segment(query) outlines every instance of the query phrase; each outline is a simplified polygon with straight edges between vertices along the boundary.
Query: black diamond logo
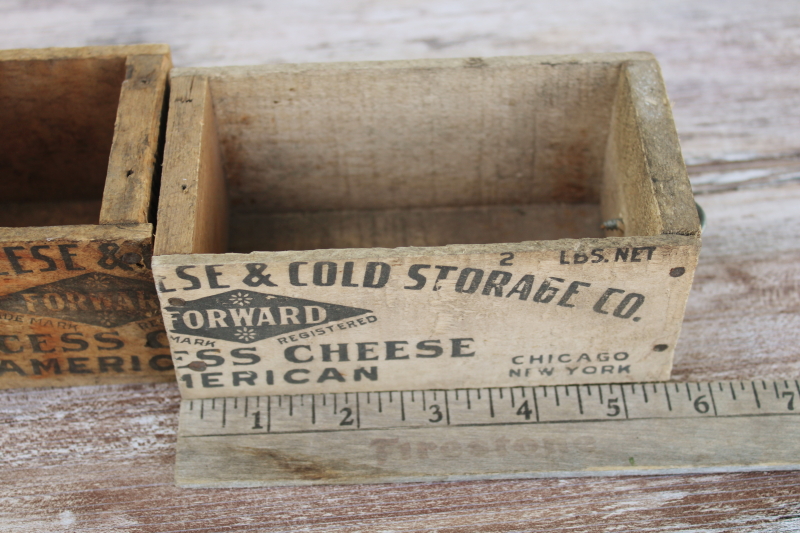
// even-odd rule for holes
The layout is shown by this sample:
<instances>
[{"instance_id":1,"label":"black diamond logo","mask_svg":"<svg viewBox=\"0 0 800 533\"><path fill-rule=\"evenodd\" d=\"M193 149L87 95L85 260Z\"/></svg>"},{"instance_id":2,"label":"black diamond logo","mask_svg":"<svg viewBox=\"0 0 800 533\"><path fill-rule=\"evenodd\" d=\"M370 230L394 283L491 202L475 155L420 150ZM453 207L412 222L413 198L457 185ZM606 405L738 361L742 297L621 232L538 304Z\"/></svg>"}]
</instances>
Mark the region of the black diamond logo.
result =
<instances>
[{"instance_id":1,"label":"black diamond logo","mask_svg":"<svg viewBox=\"0 0 800 533\"><path fill-rule=\"evenodd\" d=\"M233 290L164 308L172 317L172 332L230 341L247 344L301 330L323 326L329 323L366 314L373 313L369 310L285 296L261 293L245 290Z\"/></svg>"},{"instance_id":2,"label":"black diamond logo","mask_svg":"<svg viewBox=\"0 0 800 533\"><path fill-rule=\"evenodd\" d=\"M159 314L159 306L157 296L152 282L120 277L102 273L88 273L82 275L27 289L0 297L0 309L7 311L65 320L110 328L121 326L134 321L147 319Z\"/></svg>"}]
</instances>

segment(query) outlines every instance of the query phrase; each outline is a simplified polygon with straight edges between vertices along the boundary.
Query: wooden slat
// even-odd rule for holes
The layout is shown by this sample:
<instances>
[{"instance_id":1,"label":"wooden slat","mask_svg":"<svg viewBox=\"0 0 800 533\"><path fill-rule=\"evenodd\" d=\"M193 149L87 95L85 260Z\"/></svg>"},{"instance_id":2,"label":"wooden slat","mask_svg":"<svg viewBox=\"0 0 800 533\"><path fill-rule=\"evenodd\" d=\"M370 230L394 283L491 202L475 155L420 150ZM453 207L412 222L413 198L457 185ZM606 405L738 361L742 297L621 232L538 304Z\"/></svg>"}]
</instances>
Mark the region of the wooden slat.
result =
<instances>
[{"instance_id":1,"label":"wooden slat","mask_svg":"<svg viewBox=\"0 0 800 533\"><path fill-rule=\"evenodd\" d=\"M354 209L358 210L452 206L597 202L610 117L621 61L650 59L646 53L600 55L447 59L366 63L279 65L173 70L172 78L207 76L211 87L233 210L257 207L273 213Z\"/></svg>"},{"instance_id":2,"label":"wooden slat","mask_svg":"<svg viewBox=\"0 0 800 533\"><path fill-rule=\"evenodd\" d=\"M216 122L208 81L203 77L182 77L172 80L170 99L170 112L167 127L167 140L164 156L164 172L161 189L158 216L160 228L155 245L155 254L196 253L224 252L227 241L227 197L225 176L221 164Z\"/></svg>"},{"instance_id":3,"label":"wooden slat","mask_svg":"<svg viewBox=\"0 0 800 533\"><path fill-rule=\"evenodd\" d=\"M632 119L639 134L646 167L645 177L648 189L652 187L660 233L664 234L687 235L699 235L700 230L697 212L693 204L691 188L680 151L670 147L679 146L671 110L658 65L655 61L643 62L631 62L624 66L622 74L622 83L626 85L632 105ZM643 203L641 194L634 199L630 198L625 210L635 212L637 206ZM640 219L644 229L647 224Z\"/></svg>"},{"instance_id":4,"label":"wooden slat","mask_svg":"<svg viewBox=\"0 0 800 533\"><path fill-rule=\"evenodd\" d=\"M23 8L4 11L0 47L55 46L93 42L172 42L177 67L456 57L580 53L640 50L650 51L660 60L683 148L688 163L739 160L798 153L797 134L800 123L800 81L795 73L800 34L796 4L782 0L714 0L699 7L684 0L672 0L655 8L633 8L626 0L609 0L582 4L578 10L571 4L493 2L488 0L436 3L437 9L424 0L367 5L351 0L327 4L287 3L265 10L258 4L236 3L222 13L214 0L197 0L189 11L177 0L162 1L154 10L131 10L122 5L85 4L69 0L46 0L51 9L35 12Z\"/></svg>"},{"instance_id":5,"label":"wooden slat","mask_svg":"<svg viewBox=\"0 0 800 533\"><path fill-rule=\"evenodd\" d=\"M357 393L272 395L264 397L182 400L176 461L176 482L183 487L225 487L458 480L627 475L800 469L796 447L782 444L800 438L800 383L796 380L757 380L698 383L654 383L399 391Z\"/></svg>"},{"instance_id":6,"label":"wooden slat","mask_svg":"<svg viewBox=\"0 0 800 533\"><path fill-rule=\"evenodd\" d=\"M151 55L164 55L169 56L170 52L169 45L165 44L141 44L135 45L89 46L74 48L53 47L47 48L25 48L0 50L0 61L12 60L17 61L46 61L66 59L96 59L117 58L126 56ZM42 42L41 38L38 43Z\"/></svg>"},{"instance_id":7,"label":"wooden slat","mask_svg":"<svg viewBox=\"0 0 800 533\"><path fill-rule=\"evenodd\" d=\"M122 85L113 140L106 179L100 220L101 224L153 222L154 182L158 153L160 148L162 120L166 119L166 105L167 77L171 64L170 57L167 53L156 55L128 55L126 62L126 78Z\"/></svg>"}]
</instances>

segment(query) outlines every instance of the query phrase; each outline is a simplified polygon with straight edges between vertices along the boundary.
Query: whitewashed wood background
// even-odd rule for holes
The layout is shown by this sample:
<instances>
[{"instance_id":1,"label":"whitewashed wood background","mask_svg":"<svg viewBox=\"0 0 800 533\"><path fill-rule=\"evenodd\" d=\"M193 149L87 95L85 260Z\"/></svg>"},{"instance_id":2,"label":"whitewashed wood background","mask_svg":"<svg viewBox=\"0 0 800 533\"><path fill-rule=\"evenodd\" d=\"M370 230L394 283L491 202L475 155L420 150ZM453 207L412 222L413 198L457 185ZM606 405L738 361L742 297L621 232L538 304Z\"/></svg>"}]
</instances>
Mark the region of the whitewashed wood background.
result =
<instances>
[{"instance_id":1,"label":"whitewashed wood background","mask_svg":"<svg viewBox=\"0 0 800 533\"><path fill-rule=\"evenodd\" d=\"M612 0L541 2L471 0L303 1L292 2L124 1L0 0L0 48L165 42L171 45L176 66L480 56L647 50L660 59L697 197L708 213L709 223L673 374L676 380L800 377L800 2L793 0L663 0L659 2ZM592 479L568 479L245 490L178 490L172 483L178 396L174 384L0 392L0 529L7 531L112 531L116 532L241 531L800 531L800 472Z\"/></svg>"}]
</instances>

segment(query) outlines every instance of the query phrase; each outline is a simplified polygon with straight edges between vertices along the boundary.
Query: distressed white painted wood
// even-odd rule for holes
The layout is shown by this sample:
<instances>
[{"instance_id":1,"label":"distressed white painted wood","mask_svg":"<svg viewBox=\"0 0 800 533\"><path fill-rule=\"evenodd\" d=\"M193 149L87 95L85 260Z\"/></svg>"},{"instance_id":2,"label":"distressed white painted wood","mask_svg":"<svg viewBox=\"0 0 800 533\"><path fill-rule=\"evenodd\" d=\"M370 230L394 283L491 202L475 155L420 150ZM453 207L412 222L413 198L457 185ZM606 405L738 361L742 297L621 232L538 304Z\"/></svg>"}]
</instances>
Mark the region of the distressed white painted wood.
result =
<instances>
[{"instance_id":1,"label":"distressed white painted wood","mask_svg":"<svg viewBox=\"0 0 800 533\"><path fill-rule=\"evenodd\" d=\"M0 7L0 48L170 42L176 66L215 66L324 61L380 60L449 57L648 51L658 56L673 105L687 163L752 159L798 152L797 132L800 127L800 83L795 67L800 48L800 24L795 3L781 0L714 0L698 3L677 0L641 5L624 0L582 1L551 3L479 0L455 1L392 0L385 2L342 0L321 3L313 0L285 3L234 2L221 5L211 0L193 2L191 8L176 0L154 3L117 1L100 3L71 0L47 0L36 4L36 10L11 3Z\"/></svg>"},{"instance_id":2,"label":"distressed white painted wood","mask_svg":"<svg viewBox=\"0 0 800 533\"><path fill-rule=\"evenodd\" d=\"M673 380L741 379L750 377L785 378L800 375L800 291L798 287L800 176L796 159L774 159L778 154L797 153L800 22L793 2L663 2L651 5L609 1L522 4L501 2L287 3L262 8L253 3L213 4L64 2L7 3L0 6L0 41L2 48L130 42L169 42L179 66L246 64L274 61L312 61L642 50L655 52L662 65L684 151L690 163L717 161L720 165L688 168L708 217L698 269L676 355ZM173 471L179 395L175 384L5 391L0 394L0 444L2 451L0 519L4 529L20 533L47 531L230 531L481 530L486 531L619 529L633 531L800 531L800 472L495 481L213 490L185 490L174 487Z\"/></svg>"}]
</instances>

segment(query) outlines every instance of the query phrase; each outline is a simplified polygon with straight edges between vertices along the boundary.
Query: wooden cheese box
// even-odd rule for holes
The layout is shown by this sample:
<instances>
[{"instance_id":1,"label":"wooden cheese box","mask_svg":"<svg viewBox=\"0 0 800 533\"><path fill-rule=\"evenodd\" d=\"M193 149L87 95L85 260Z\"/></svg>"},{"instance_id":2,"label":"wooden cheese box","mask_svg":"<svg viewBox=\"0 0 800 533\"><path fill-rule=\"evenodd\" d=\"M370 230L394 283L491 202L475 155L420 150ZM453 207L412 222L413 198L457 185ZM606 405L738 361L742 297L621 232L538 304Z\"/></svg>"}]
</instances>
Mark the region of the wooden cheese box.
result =
<instances>
[{"instance_id":1,"label":"wooden cheese box","mask_svg":"<svg viewBox=\"0 0 800 533\"><path fill-rule=\"evenodd\" d=\"M185 398L302 393L647 381L667 379L700 247L699 222L659 68L651 54L627 54L435 60L182 69L172 70L170 105L153 269L181 389Z\"/></svg>"},{"instance_id":2,"label":"wooden cheese box","mask_svg":"<svg viewBox=\"0 0 800 533\"><path fill-rule=\"evenodd\" d=\"M150 269L155 208L153 188L157 175L168 72L172 64L168 45L105 46L101 47L0 51L0 278L0 388L75 385L102 383L164 381L175 379Z\"/></svg>"}]
</instances>

